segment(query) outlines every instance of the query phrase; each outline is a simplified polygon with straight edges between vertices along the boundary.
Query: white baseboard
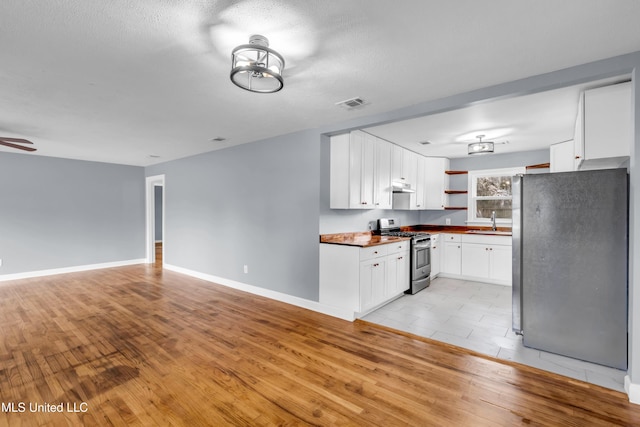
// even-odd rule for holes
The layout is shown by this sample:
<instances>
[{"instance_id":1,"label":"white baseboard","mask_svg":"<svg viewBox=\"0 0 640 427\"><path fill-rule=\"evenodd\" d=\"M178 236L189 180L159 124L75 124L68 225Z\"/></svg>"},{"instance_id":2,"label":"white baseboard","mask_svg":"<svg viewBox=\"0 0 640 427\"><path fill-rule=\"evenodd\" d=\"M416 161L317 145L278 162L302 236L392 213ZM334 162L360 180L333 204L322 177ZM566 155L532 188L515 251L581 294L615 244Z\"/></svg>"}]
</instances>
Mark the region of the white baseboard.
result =
<instances>
[{"instance_id":1,"label":"white baseboard","mask_svg":"<svg viewBox=\"0 0 640 427\"><path fill-rule=\"evenodd\" d=\"M47 276L53 275L70 273L101 269L108 268L119 267L138 264L146 263L146 259L135 259L131 260L85 265L52 269L42 270L11 274L0 275L0 282L23 279Z\"/></svg>"},{"instance_id":2,"label":"white baseboard","mask_svg":"<svg viewBox=\"0 0 640 427\"><path fill-rule=\"evenodd\" d=\"M447 273L440 272L437 277L457 279L457 280L472 281L493 284L511 287L512 283L508 280L507 282L498 280L485 278L481 278L469 276L458 275Z\"/></svg>"},{"instance_id":3,"label":"white baseboard","mask_svg":"<svg viewBox=\"0 0 640 427\"><path fill-rule=\"evenodd\" d=\"M275 300L345 320L350 321L355 320L355 316L353 311L325 305L317 302L294 296L271 290L220 277L199 272L168 264L164 264L163 268L176 272L235 289Z\"/></svg>"},{"instance_id":4,"label":"white baseboard","mask_svg":"<svg viewBox=\"0 0 640 427\"><path fill-rule=\"evenodd\" d=\"M636 404L640 404L640 384L635 383L631 383L629 375L626 375L624 379L624 387L627 394L630 402Z\"/></svg>"}]
</instances>

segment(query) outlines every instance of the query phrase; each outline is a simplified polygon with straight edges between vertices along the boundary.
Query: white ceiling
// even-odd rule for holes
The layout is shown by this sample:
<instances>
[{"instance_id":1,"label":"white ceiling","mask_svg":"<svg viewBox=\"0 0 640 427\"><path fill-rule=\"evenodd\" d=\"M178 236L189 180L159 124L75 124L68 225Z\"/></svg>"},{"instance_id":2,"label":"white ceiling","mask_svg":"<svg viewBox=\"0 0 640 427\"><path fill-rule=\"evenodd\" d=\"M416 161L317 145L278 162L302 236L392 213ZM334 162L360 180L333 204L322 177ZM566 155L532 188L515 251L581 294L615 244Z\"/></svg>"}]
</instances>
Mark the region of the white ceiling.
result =
<instances>
[{"instance_id":1,"label":"white ceiling","mask_svg":"<svg viewBox=\"0 0 640 427\"><path fill-rule=\"evenodd\" d=\"M0 10L0 136L21 137L34 141L40 155L83 159L143 166L300 130L379 113L459 93L640 50L640 2L633 0L540 0L536 1L492 0L427 1L423 0L326 0L322 1L258 0L231 1L173 0L46 1L36 0L2 0ZM234 46L246 43L253 32L265 35L286 60L284 90L274 94L254 94L237 88L229 81L230 51ZM334 106L336 102L358 96L370 102L366 107L352 112ZM476 124L467 121L458 111L456 134L476 131ZM441 140L445 135L422 134L419 139ZM520 126L516 116L503 127ZM215 137L226 137L226 142L211 142ZM509 137L512 146L517 137Z\"/></svg>"},{"instance_id":2,"label":"white ceiling","mask_svg":"<svg viewBox=\"0 0 640 427\"><path fill-rule=\"evenodd\" d=\"M580 95L584 90L617 83L628 80L631 76L620 76L612 78L530 95L483 103L451 111L363 129L369 133L390 141L426 156L454 158L468 156L468 144L482 140L494 142L494 154L544 149L553 144L573 139Z\"/></svg>"}]
</instances>

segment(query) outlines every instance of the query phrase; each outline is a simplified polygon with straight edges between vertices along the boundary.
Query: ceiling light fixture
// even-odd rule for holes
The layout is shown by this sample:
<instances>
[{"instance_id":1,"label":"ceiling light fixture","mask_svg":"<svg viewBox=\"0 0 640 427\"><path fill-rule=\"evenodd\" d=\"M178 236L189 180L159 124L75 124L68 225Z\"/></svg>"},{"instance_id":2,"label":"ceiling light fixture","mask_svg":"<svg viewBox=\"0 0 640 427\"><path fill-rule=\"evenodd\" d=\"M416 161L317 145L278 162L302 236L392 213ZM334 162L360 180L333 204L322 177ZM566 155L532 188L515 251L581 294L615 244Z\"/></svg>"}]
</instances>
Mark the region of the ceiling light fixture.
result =
<instances>
[{"instance_id":1,"label":"ceiling light fixture","mask_svg":"<svg viewBox=\"0 0 640 427\"><path fill-rule=\"evenodd\" d=\"M480 154L493 153L494 151L494 142L485 142L481 139L486 135L479 135L475 137L480 141L473 143L468 144L468 155Z\"/></svg>"},{"instance_id":2,"label":"ceiling light fixture","mask_svg":"<svg viewBox=\"0 0 640 427\"><path fill-rule=\"evenodd\" d=\"M250 35L249 44L241 45L232 50L232 67L230 75L231 81L236 85L248 91L260 93L271 93L279 91L283 88L283 82L282 73L285 63L283 57L278 53L268 47L269 43L267 38L261 35Z\"/></svg>"}]
</instances>

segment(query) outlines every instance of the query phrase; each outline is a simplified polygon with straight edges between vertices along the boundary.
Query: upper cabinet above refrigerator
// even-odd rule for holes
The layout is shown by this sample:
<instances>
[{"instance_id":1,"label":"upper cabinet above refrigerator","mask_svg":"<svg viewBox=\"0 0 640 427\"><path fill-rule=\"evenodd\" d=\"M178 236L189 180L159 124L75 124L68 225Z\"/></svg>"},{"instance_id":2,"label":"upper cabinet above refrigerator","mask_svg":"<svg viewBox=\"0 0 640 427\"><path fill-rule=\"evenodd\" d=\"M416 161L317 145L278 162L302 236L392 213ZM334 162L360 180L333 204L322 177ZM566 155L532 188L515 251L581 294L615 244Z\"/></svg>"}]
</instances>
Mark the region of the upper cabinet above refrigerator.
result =
<instances>
[{"instance_id":1,"label":"upper cabinet above refrigerator","mask_svg":"<svg viewBox=\"0 0 640 427\"><path fill-rule=\"evenodd\" d=\"M581 170L615 168L624 166L629 159L631 139L631 113L632 109L631 82L626 82L593 89L585 91L582 98L574 142L577 169Z\"/></svg>"}]
</instances>

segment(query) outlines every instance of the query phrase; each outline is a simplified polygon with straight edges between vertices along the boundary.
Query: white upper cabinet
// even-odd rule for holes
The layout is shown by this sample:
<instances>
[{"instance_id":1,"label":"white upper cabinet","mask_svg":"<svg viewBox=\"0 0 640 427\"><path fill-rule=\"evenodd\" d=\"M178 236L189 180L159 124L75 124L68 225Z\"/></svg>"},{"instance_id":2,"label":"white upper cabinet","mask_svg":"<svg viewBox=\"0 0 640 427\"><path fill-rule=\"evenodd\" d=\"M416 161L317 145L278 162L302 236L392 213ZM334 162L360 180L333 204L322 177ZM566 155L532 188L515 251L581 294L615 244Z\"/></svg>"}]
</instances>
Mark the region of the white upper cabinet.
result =
<instances>
[{"instance_id":1,"label":"white upper cabinet","mask_svg":"<svg viewBox=\"0 0 640 427\"><path fill-rule=\"evenodd\" d=\"M583 127L582 138L576 139L575 155L579 165L579 169L592 169L618 167L622 166L628 159L630 155L631 133L631 112L632 108L631 89L631 83L627 82L584 91L583 104Z\"/></svg>"},{"instance_id":2,"label":"white upper cabinet","mask_svg":"<svg viewBox=\"0 0 640 427\"><path fill-rule=\"evenodd\" d=\"M574 140L570 140L560 143L554 144L550 146L550 173L571 171L575 170L574 149Z\"/></svg>"},{"instance_id":3,"label":"white upper cabinet","mask_svg":"<svg viewBox=\"0 0 640 427\"><path fill-rule=\"evenodd\" d=\"M367 137L375 140L375 153L376 163L374 189L374 204L375 208L384 209L392 209L393 194L392 190L391 173L392 150L393 144L379 138L367 134Z\"/></svg>"},{"instance_id":4,"label":"white upper cabinet","mask_svg":"<svg viewBox=\"0 0 640 427\"><path fill-rule=\"evenodd\" d=\"M398 182L407 183L414 187L415 187L417 178L417 164L418 154L393 144L392 157L392 182Z\"/></svg>"},{"instance_id":5,"label":"white upper cabinet","mask_svg":"<svg viewBox=\"0 0 640 427\"><path fill-rule=\"evenodd\" d=\"M449 160L445 158L429 157L425 157L424 160L425 177L423 182L425 202L421 209L432 210L444 210L446 202L446 197L445 190L447 186L447 176L445 172L449 166Z\"/></svg>"},{"instance_id":6,"label":"white upper cabinet","mask_svg":"<svg viewBox=\"0 0 640 427\"><path fill-rule=\"evenodd\" d=\"M372 209L377 208L390 209L392 204L391 173L391 150L392 144L360 131L353 131L352 133L333 136L330 141L330 209Z\"/></svg>"},{"instance_id":7,"label":"white upper cabinet","mask_svg":"<svg viewBox=\"0 0 640 427\"><path fill-rule=\"evenodd\" d=\"M444 209L446 171L449 159L425 157L362 131L353 131L347 134L334 135L330 139L330 209L410 209L414 210L437 209ZM409 184L416 193L408 193L394 204L393 189L393 182Z\"/></svg>"}]
</instances>

